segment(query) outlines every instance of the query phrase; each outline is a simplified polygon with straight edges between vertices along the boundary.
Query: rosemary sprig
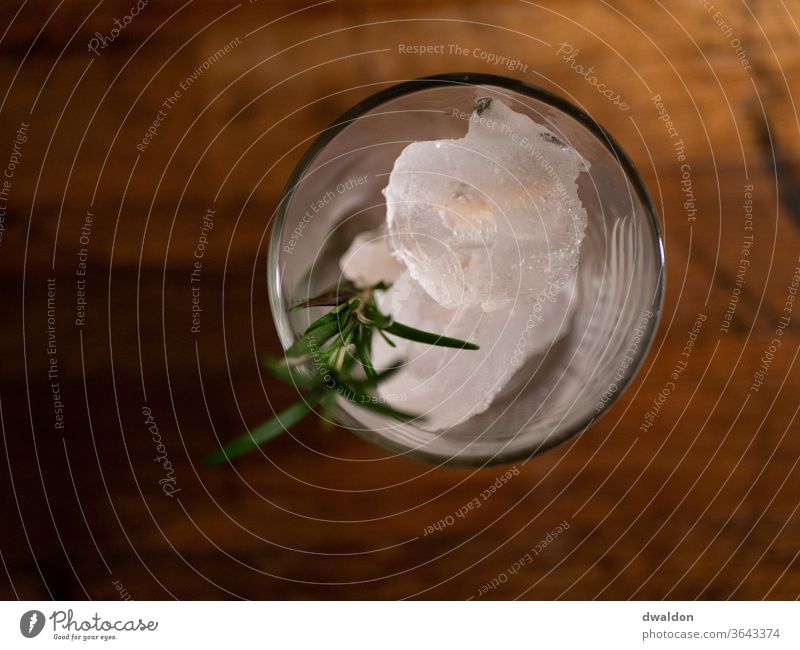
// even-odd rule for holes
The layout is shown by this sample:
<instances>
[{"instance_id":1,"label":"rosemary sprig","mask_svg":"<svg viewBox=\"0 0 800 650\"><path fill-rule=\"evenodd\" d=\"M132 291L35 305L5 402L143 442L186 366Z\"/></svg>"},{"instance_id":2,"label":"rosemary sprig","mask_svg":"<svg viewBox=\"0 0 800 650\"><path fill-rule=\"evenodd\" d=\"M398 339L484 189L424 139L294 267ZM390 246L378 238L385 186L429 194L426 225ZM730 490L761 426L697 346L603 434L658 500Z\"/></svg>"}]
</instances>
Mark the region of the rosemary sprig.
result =
<instances>
[{"instance_id":1,"label":"rosemary sprig","mask_svg":"<svg viewBox=\"0 0 800 650\"><path fill-rule=\"evenodd\" d=\"M284 359L265 358L264 366L273 376L303 391L301 398L271 419L208 455L204 460L205 465L217 464L237 457L276 437L319 407L324 421L331 421L337 398L342 398L371 411L403 421L417 419L415 415L391 407L370 392L381 382L399 370L400 364L379 373L372 363L372 338L377 331L391 346L395 346L389 335L437 346L470 350L479 349L477 344L416 329L398 322L379 310L374 292L387 290L390 285L381 282L367 288L360 288L350 284L344 284L293 307L290 311L322 306L332 307L329 311L313 322L301 336L286 350Z\"/></svg>"}]
</instances>

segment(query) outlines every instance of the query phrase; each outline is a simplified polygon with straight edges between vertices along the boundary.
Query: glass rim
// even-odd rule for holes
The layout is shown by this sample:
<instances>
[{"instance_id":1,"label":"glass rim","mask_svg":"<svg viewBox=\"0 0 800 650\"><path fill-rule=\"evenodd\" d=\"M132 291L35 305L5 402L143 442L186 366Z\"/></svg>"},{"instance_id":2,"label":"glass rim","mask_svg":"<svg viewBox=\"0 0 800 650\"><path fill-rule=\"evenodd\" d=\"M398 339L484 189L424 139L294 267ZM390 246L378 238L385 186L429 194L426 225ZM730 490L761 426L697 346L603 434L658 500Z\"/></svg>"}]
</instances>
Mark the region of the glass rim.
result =
<instances>
[{"instance_id":1,"label":"glass rim","mask_svg":"<svg viewBox=\"0 0 800 650\"><path fill-rule=\"evenodd\" d=\"M650 307L653 316L649 319L644 337L645 342L630 368L630 372L600 411L581 419L579 423L528 447L517 450L500 451L487 458L450 456L399 443L366 427L342 408L337 409L337 419L356 435L369 442L398 455L443 466L470 467L486 467L527 459L545 452L582 433L599 420L617 401L638 374L653 345L663 311L666 280L666 263L663 233L658 213L643 179L630 158L616 139L590 115L568 100L531 83L499 75L469 72L456 72L427 76L400 82L365 98L343 113L316 137L298 162L284 187L276 210L268 247L267 268L269 303L278 336L285 350L295 341L280 287L281 282L279 265L280 239L289 206L297 187L311 164L327 145L358 117L390 100L425 89L450 86L495 86L532 98L555 108L571 117L598 139L620 164L647 214L657 259L658 280Z\"/></svg>"}]
</instances>

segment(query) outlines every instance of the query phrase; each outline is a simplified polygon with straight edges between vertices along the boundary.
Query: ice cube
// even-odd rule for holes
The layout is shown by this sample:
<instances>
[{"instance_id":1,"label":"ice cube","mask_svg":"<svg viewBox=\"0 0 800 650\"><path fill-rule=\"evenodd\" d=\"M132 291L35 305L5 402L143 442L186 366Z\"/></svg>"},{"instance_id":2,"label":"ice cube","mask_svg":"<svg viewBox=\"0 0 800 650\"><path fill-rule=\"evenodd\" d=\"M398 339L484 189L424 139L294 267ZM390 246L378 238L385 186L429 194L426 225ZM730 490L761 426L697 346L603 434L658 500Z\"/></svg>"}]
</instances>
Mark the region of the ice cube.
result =
<instances>
[{"instance_id":1,"label":"ice cube","mask_svg":"<svg viewBox=\"0 0 800 650\"><path fill-rule=\"evenodd\" d=\"M373 356L376 367L385 368L400 360L406 365L378 387L379 395L389 403L426 418L418 426L431 431L446 429L486 410L523 362L535 354L542 354L568 331L575 300L573 279L564 288L549 284L535 301L517 301L508 308L485 312L470 305L451 310L440 305L405 271L386 294L380 298L381 309L409 326L476 342L481 346L479 350L455 350L394 338L397 348L392 348L376 335L373 344Z\"/></svg>"},{"instance_id":2,"label":"ice cube","mask_svg":"<svg viewBox=\"0 0 800 650\"><path fill-rule=\"evenodd\" d=\"M384 193L387 203L387 225L391 249L423 289L440 305L453 310L471 304L489 312L517 301L531 301L550 285L563 286L574 271L587 219L577 193L576 178L586 167L580 155L545 127L523 114L513 111L497 98L483 98L478 102L465 138L414 143L405 148L395 163Z\"/></svg>"},{"instance_id":3,"label":"ice cube","mask_svg":"<svg viewBox=\"0 0 800 650\"><path fill-rule=\"evenodd\" d=\"M371 232L359 236L341 262L343 273L354 281L367 284L396 278L392 288L379 297L382 311L413 327L479 343L480 350L454 350L395 338L396 349L375 336L373 357L376 367L385 368L402 359L404 367L376 388L383 399L401 409L426 416L419 426L430 431L444 430L486 410L520 367L535 355L542 355L569 330L576 300L575 279L579 249L588 221L577 192L577 177L586 167L580 155L549 130L492 97L478 100L465 138L409 144L397 159L384 192L387 204L386 238Z\"/></svg>"}]
</instances>

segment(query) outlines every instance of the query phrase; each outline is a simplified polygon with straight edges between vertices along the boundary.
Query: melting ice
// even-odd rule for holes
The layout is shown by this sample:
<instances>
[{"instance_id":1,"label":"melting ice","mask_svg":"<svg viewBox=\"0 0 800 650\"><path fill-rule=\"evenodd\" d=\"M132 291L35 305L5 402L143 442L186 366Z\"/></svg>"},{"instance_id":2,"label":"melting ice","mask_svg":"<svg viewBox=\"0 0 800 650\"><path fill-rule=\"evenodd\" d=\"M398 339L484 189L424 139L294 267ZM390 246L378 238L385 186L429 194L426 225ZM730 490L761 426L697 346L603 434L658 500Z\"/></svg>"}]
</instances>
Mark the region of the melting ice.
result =
<instances>
[{"instance_id":1,"label":"melting ice","mask_svg":"<svg viewBox=\"0 0 800 650\"><path fill-rule=\"evenodd\" d=\"M465 138L411 143L396 160L385 191L387 210L385 228L359 235L340 262L344 276L362 285L384 279L395 283L382 297L382 309L408 325L479 343L480 351L451 350L397 339L398 349L389 348L379 336L374 341L374 362L380 367L402 358L407 365L378 388L387 402L426 416L422 427L432 430L446 429L484 411L526 359L542 353L567 331L577 297L574 291L578 255L588 219L578 196L577 178L587 167L580 155L547 128L512 110L497 98L482 98L476 103Z\"/></svg>"}]
</instances>

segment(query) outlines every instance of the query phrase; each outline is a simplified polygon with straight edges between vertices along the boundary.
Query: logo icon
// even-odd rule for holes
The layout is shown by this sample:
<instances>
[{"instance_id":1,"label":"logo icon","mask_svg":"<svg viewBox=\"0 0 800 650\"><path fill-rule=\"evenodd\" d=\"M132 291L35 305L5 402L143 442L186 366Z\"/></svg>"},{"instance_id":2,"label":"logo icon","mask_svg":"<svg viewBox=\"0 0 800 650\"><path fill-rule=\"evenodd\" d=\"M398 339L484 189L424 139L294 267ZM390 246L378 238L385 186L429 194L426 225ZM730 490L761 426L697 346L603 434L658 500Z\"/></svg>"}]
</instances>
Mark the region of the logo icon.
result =
<instances>
[{"instance_id":1,"label":"logo icon","mask_svg":"<svg viewBox=\"0 0 800 650\"><path fill-rule=\"evenodd\" d=\"M20 622L20 630L23 636L27 638L32 638L40 634L44 627L45 623L45 618L43 612L36 610L30 610L22 615Z\"/></svg>"}]
</instances>

